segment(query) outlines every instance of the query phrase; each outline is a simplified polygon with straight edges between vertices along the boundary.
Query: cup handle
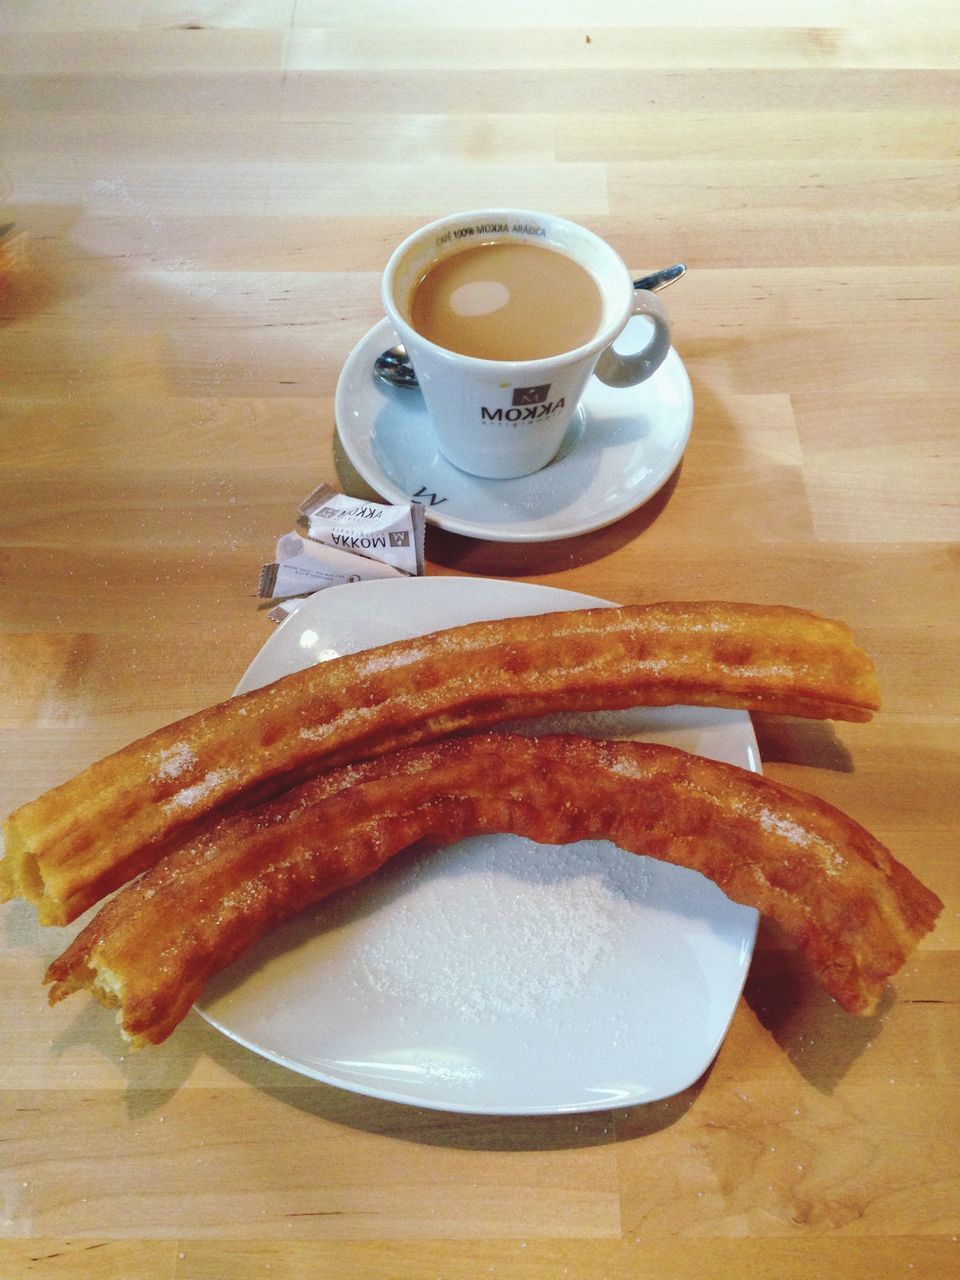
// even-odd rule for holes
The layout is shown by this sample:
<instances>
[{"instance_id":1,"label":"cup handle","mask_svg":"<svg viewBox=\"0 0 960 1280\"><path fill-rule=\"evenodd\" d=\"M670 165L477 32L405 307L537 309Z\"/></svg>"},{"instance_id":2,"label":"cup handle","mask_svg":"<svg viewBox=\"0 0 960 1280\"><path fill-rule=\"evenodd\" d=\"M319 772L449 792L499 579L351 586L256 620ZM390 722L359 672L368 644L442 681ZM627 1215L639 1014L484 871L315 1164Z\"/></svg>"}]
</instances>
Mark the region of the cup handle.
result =
<instances>
[{"instance_id":1,"label":"cup handle","mask_svg":"<svg viewBox=\"0 0 960 1280\"><path fill-rule=\"evenodd\" d=\"M653 292L646 290L636 290L633 301L633 315L646 315L653 322L654 330L651 340L642 351L630 354L618 354L612 345L602 353L595 370L596 376L603 382L613 387L624 388L635 385L649 378L661 365L669 352L671 344L670 322L665 309Z\"/></svg>"}]
</instances>

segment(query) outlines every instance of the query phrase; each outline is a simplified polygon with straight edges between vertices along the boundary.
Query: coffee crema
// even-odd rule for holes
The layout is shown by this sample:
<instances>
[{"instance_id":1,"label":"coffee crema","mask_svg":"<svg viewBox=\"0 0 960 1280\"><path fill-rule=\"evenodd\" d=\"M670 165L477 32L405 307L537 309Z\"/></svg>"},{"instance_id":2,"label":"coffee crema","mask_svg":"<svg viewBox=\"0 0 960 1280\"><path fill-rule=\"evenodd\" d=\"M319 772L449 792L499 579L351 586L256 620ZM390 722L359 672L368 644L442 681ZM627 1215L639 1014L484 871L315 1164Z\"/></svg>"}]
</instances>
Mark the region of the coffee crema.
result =
<instances>
[{"instance_id":1,"label":"coffee crema","mask_svg":"<svg viewBox=\"0 0 960 1280\"><path fill-rule=\"evenodd\" d=\"M529 360L558 355L582 346L593 338L602 323L603 305L600 290L591 273L557 249L522 242L498 241L469 246L432 264L414 288L409 305L409 321L417 332L438 346L463 355L501 361Z\"/></svg>"}]
</instances>

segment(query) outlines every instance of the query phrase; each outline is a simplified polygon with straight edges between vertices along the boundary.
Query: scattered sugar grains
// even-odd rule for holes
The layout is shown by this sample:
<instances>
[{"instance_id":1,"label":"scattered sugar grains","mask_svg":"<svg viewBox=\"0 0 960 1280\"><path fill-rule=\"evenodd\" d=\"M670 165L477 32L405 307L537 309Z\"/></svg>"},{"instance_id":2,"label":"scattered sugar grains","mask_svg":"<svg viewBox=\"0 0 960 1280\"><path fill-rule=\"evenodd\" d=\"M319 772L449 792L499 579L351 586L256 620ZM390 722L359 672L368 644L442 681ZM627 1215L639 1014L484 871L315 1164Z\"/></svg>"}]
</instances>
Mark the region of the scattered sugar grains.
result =
<instances>
[{"instance_id":1,"label":"scattered sugar grains","mask_svg":"<svg viewBox=\"0 0 960 1280\"><path fill-rule=\"evenodd\" d=\"M587 842L561 847L543 847L526 840L480 837L462 843L470 846L469 861L446 875L425 876L415 868L404 893L395 901L376 937L363 942L357 961L369 986L387 997L456 1010L459 1017L478 1021L501 1016L527 1017L552 1004L562 1004L585 987L593 970L608 957L617 939L623 897L643 896L644 860L628 858L603 842Z\"/></svg>"},{"instance_id":2,"label":"scattered sugar grains","mask_svg":"<svg viewBox=\"0 0 960 1280\"><path fill-rule=\"evenodd\" d=\"M233 771L225 769L210 770L199 782L190 787L184 788L165 801L163 806L165 810L188 809L205 797L213 793L232 776Z\"/></svg>"},{"instance_id":3,"label":"scattered sugar grains","mask_svg":"<svg viewBox=\"0 0 960 1280\"><path fill-rule=\"evenodd\" d=\"M197 763L197 757L189 744L185 742L179 742L163 750L158 757L158 776L162 778L177 778Z\"/></svg>"}]
</instances>

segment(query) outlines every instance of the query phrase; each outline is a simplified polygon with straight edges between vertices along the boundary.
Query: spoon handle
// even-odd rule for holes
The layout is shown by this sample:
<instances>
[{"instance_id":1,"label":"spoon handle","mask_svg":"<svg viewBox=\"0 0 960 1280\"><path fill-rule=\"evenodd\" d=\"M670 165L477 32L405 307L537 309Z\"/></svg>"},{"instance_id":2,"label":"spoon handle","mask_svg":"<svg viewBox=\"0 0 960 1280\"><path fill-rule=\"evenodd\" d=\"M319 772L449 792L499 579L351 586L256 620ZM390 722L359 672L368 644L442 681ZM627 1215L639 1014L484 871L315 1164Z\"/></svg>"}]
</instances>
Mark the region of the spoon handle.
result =
<instances>
[{"instance_id":1,"label":"spoon handle","mask_svg":"<svg viewBox=\"0 0 960 1280\"><path fill-rule=\"evenodd\" d=\"M657 291L666 287L682 277L686 272L685 264L679 263L634 281L634 290Z\"/></svg>"}]
</instances>

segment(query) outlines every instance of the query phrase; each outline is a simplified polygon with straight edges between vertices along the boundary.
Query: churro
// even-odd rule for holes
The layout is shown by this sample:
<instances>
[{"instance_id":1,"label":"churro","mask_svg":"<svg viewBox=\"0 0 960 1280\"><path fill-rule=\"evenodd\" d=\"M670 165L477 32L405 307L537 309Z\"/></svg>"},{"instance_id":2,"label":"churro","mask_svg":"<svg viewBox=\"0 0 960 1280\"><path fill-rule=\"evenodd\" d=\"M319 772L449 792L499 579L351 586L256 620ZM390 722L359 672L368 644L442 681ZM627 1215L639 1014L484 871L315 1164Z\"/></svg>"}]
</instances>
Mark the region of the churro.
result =
<instances>
[{"instance_id":1,"label":"churro","mask_svg":"<svg viewBox=\"0 0 960 1280\"><path fill-rule=\"evenodd\" d=\"M156 862L172 845L224 807L291 786L313 773L459 732L556 711L680 704L731 707L833 719L867 720L880 703L872 664L844 624L788 607L717 603L668 603L555 613L470 624L334 659L204 710L133 743L13 813L6 823L6 856L0 867L0 896L22 895L35 905L42 923L62 925Z\"/></svg>"},{"instance_id":2,"label":"churro","mask_svg":"<svg viewBox=\"0 0 960 1280\"><path fill-rule=\"evenodd\" d=\"M488 732L409 749L324 774L257 808L223 818L204 835L178 849L107 904L48 971L52 1003L83 987L117 1010L123 1034L136 1045L164 1040L186 1014L208 980L284 919L369 875L412 842L446 843L473 834L508 831L549 845L606 837L628 852L649 855L705 873L732 899L757 908L784 927L824 986L843 1008L858 1014L873 1012L886 983L933 924L943 904L863 828L825 802L747 771L656 744L600 741L568 734L535 738Z\"/></svg>"}]
</instances>

